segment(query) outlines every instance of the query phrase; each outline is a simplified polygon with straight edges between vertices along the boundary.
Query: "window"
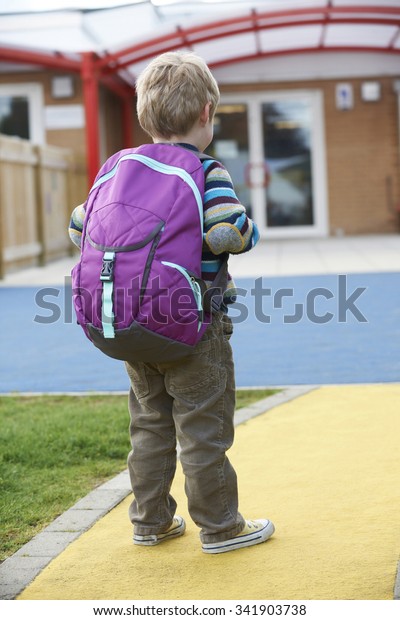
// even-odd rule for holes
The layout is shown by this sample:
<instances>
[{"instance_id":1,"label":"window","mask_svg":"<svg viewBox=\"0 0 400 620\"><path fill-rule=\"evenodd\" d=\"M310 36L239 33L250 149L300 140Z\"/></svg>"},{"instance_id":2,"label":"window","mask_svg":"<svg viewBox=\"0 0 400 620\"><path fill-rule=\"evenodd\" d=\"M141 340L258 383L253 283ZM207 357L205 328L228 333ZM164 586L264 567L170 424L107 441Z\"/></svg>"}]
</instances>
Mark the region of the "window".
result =
<instances>
[{"instance_id":1,"label":"window","mask_svg":"<svg viewBox=\"0 0 400 620\"><path fill-rule=\"evenodd\" d=\"M43 90L41 84L28 83L23 84L16 84L0 85L0 134L11 136L17 136L21 138L27 139L37 144L42 144L44 140L43 103Z\"/></svg>"}]
</instances>

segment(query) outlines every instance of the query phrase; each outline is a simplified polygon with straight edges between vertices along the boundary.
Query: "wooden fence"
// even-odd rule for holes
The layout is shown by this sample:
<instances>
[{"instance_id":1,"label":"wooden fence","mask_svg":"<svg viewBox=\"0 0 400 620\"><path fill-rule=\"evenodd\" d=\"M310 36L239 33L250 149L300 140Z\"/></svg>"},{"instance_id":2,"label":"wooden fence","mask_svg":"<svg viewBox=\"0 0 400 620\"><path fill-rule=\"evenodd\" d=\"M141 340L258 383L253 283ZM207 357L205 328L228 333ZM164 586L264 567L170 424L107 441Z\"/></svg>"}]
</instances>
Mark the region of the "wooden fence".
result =
<instances>
[{"instance_id":1,"label":"wooden fence","mask_svg":"<svg viewBox=\"0 0 400 620\"><path fill-rule=\"evenodd\" d=\"M44 265L52 260L71 254L73 247L68 236L68 224L72 209L84 200L87 189L86 169L83 161L77 163L70 151L51 146L36 146L22 139L0 136L0 279L8 272L32 265Z\"/></svg>"}]
</instances>

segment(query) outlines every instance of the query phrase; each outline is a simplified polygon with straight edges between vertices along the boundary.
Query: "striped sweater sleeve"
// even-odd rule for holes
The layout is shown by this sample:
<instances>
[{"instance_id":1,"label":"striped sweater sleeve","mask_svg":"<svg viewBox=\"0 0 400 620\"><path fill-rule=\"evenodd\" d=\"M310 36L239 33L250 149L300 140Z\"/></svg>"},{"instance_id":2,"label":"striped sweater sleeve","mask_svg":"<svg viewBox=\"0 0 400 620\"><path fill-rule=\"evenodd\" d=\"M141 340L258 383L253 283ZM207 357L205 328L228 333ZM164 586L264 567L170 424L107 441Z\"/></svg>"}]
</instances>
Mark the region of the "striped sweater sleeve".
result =
<instances>
[{"instance_id":1,"label":"striped sweater sleeve","mask_svg":"<svg viewBox=\"0 0 400 620\"><path fill-rule=\"evenodd\" d=\"M80 204L82 205L77 206L72 213L70 222L69 227L69 235L72 242L79 248L81 248L81 244L82 236L83 226L85 215L85 211L84 204Z\"/></svg>"},{"instance_id":2,"label":"striped sweater sleeve","mask_svg":"<svg viewBox=\"0 0 400 620\"><path fill-rule=\"evenodd\" d=\"M259 239L259 233L256 225L246 214L246 210L237 197L229 173L222 164L214 160L206 160L203 164L205 172L204 217L204 239L208 247L215 256L224 252L237 254L246 252L255 246Z\"/></svg>"}]
</instances>

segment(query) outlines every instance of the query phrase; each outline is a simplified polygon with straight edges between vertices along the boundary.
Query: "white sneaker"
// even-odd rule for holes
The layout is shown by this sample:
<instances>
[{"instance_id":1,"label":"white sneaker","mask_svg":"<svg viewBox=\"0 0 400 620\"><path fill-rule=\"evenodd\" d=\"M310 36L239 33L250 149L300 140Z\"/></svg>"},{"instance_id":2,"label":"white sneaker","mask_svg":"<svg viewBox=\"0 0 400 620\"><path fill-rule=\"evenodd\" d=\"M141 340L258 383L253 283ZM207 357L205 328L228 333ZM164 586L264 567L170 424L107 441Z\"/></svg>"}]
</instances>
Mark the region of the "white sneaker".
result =
<instances>
[{"instance_id":1,"label":"white sneaker","mask_svg":"<svg viewBox=\"0 0 400 620\"><path fill-rule=\"evenodd\" d=\"M185 533L186 526L185 522L183 518L179 516L175 516L171 525L166 531L158 534L146 535L133 534L133 540L134 544L138 545L149 546L153 546L158 544L166 540L181 536Z\"/></svg>"},{"instance_id":2,"label":"white sneaker","mask_svg":"<svg viewBox=\"0 0 400 620\"><path fill-rule=\"evenodd\" d=\"M272 522L266 519L261 519L257 520L246 520L246 524L242 531L236 536L225 541L213 543L203 543L202 548L203 552L211 554L222 553L245 547L251 546L262 543L268 539L273 535L275 528Z\"/></svg>"}]
</instances>

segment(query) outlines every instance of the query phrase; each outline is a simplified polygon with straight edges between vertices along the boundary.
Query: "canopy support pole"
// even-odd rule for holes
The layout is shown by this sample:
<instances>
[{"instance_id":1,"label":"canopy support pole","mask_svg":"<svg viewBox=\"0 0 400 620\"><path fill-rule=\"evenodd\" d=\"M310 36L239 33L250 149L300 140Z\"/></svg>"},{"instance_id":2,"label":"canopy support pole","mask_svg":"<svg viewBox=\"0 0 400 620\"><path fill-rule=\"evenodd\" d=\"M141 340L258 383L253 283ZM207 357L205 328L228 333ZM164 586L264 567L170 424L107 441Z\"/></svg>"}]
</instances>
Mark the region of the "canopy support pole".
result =
<instances>
[{"instance_id":1,"label":"canopy support pole","mask_svg":"<svg viewBox=\"0 0 400 620\"><path fill-rule=\"evenodd\" d=\"M82 67L81 71L84 97L86 143L88 167L88 179L89 187L91 187L99 169L100 165L99 121L99 80L95 62L94 54L90 52L85 52L82 56Z\"/></svg>"}]
</instances>

